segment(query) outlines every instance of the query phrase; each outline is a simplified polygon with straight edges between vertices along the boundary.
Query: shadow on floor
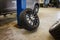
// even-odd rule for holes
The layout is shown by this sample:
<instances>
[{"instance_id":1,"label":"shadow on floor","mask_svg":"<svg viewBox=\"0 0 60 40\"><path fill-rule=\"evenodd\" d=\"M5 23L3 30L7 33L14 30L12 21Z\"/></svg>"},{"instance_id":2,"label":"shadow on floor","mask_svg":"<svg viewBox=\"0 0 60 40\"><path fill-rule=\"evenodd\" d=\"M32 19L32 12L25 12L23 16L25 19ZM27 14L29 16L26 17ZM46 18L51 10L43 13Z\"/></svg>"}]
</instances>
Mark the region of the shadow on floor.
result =
<instances>
[{"instance_id":1,"label":"shadow on floor","mask_svg":"<svg viewBox=\"0 0 60 40\"><path fill-rule=\"evenodd\" d=\"M15 18L2 18L4 19L0 19L0 26L2 26L9 23L14 21L15 20L17 19Z\"/></svg>"}]
</instances>

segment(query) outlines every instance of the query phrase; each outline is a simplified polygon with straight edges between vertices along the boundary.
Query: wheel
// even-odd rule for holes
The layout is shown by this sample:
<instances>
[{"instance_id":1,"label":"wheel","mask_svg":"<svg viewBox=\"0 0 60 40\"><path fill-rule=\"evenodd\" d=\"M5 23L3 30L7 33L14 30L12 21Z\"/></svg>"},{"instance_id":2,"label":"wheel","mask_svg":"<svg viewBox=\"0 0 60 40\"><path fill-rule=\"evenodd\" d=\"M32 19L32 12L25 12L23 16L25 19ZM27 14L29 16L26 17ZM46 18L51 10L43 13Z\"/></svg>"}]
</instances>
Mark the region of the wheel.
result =
<instances>
[{"instance_id":1,"label":"wheel","mask_svg":"<svg viewBox=\"0 0 60 40\"><path fill-rule=\"evenodd\" d=\"M38 13L39 9L39 5L35 5L34 8L33 12L36 14Z\"/></svg>"},{"instance_id":2,"label":"wheel","mask_svg":"<svg viewBox=\"0 0 60 40\"><path fill-rule=\"evenodd\" d=\"M20 18L21 20L20 21L24 29L31 31L36 30L38 28L39 24L39 20L38 15L34 15L33 10L29 8L26 9L20 13Z\"/></svg>"},{"instance_id":3,"label":"wheel","mask_svg":"<svg viewBox=\"0 0 60 40\"><path fill-rule=\"evenodd\" d=\"M58 20L50 29L49 31L51 34L55 39L56 40L60 40L60 22Z\"/></svg>"}]
</instances>

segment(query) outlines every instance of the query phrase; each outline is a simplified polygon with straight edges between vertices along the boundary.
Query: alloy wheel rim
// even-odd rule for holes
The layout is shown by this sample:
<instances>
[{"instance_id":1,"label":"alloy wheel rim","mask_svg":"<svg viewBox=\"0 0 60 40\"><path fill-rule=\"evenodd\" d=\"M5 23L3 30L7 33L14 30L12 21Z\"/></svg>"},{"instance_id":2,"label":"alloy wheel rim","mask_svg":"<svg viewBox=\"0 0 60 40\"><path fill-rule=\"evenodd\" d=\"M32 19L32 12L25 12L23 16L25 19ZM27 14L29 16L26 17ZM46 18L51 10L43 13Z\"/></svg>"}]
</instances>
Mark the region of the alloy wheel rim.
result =
<instances>
[{"instance_id":1,"label":"alloy wheel rim","mask_svg":"<svg viewBox=\"0 0 60 40\"><path fill-rule=\"evenodd\" d=\"M33 26L34 26L38 23L38 19L36 18L35 17L33 14L26 14L26 18L27 22Z\"/></svg>"}]
</instances>

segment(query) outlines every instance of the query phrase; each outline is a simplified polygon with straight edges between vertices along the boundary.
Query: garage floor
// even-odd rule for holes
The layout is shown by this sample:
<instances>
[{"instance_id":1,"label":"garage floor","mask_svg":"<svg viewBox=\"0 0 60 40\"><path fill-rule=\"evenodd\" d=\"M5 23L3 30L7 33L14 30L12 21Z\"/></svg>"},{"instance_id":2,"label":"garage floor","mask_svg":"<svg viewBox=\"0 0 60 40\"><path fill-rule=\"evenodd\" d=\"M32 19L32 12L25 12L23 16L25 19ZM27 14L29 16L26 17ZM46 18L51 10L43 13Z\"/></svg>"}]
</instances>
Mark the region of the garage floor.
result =
<instances>
[{"instance_id":1,"label":"garage floor","mask_svg":"<svg viewBox=\"0 0 60 40\"><path fill-rule=\"evenodd\" d=\"M40 10L38 14L40 19L40 25L37 31L35 32L29 32L23 29L20 29L16 27L17 22L16 19L16 14L10 15L6 15L8 16L4 18L3 16L0 16L0 40L54 40L54 38L50 35L49 30L50 27L56 22L57 18L56 17L57 11L60 11L60 9L54 8L40 8Z\"/></svg>"}]
</instances>

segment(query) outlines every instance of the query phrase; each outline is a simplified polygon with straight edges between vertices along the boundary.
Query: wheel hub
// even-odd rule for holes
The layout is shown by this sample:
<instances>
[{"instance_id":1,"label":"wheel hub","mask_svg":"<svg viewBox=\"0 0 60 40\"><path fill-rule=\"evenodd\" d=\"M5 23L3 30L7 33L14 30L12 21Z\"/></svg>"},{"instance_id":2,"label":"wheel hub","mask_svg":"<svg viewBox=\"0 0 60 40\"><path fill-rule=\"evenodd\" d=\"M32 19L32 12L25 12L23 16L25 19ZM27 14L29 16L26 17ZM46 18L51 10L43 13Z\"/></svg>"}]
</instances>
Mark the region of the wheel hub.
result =
<instances>
[{"instance_id":1,"label":"wheel hub","mask_svg":"<svg viewBox=\"0 0 60 40\"><path fill-rule=\"evenodd\" d=\"M35 20L34 15L30 14L32 15L28 15L27 13L26 18L29 24L33 25L33 21Z\"/></svg>"}]
</instances>

